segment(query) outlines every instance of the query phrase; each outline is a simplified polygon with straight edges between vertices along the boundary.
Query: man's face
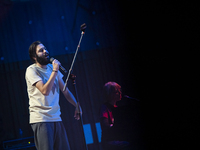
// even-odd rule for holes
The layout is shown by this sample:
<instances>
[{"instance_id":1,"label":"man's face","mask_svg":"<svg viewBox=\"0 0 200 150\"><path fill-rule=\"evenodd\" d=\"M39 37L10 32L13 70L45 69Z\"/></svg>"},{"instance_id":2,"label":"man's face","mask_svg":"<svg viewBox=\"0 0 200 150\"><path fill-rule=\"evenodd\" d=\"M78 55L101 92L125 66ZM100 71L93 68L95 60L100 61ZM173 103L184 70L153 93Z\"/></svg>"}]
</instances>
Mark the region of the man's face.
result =
<instances>
[{"instance_id":1,"label":"man's face","mask_svg":"<svg viewBox=\"0 0 200 150\"><path fill-rule=\"evenodd\" d=\"M39 44L38 46L37 44L36 51L36 62L37 62L42 65L47 65L49 62L49 53L46 49L46 48L43 44Z\"/></svg>"}]
</instances>

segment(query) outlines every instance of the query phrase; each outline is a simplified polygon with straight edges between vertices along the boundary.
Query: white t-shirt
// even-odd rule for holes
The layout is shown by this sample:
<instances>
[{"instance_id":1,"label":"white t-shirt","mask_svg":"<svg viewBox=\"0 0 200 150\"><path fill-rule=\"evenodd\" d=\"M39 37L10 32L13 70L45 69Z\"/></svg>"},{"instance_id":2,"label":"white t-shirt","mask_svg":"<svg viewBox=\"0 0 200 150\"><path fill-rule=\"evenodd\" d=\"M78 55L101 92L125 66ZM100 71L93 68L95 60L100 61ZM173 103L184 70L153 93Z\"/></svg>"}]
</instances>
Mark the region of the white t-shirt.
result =
<instances>
[{"instance_id":1,"label":"white t-shirt","mask_svg":"<svg viewBox=\"0 0 200 150\"><path fill-rule=\"evenodd\" d=\"M59 83L58 81L62 79L63 75L62 75L59 70L55 79L54 84L51 91L48 96L43 95L36 87L34 84L39 81L42 80L44 84L47 82L52 72L53 68L54 67L50 64L47 65L47 69L44 69L40 67L35 64L32 64L27 68L25 76L26 81L27 85L27 90L29 98L29 105L30 121L30 125L31 123L44 122L49 122L62 121L60 116L61 112L60 113L59 98L59 91L60 93L59 87Z\"/></svg>"}]
</instances>

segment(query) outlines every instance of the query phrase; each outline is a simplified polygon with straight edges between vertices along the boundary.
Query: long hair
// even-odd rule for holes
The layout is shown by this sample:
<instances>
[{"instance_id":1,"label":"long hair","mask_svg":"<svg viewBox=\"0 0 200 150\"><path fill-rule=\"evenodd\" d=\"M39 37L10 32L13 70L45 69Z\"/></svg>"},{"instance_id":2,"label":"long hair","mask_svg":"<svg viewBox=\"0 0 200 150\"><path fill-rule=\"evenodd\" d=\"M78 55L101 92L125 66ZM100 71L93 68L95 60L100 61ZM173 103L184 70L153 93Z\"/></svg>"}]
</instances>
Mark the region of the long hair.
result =
<instances>
[{"instance_id":1,"label":"long hair","mask_svg":"<svg viewBox=\"0 0 200 150\"><path fill-rule=\"evenodd\" d=\"M121 86L115 82L107 82L104 86L103 91L103 95L105 102L109 102L111 99L111 94L119 90L120 92L121 90Z\"/></svg>"},{"instance_id":2,"label":"long hair","mask_svg":"<svg viewBox=\"0 0 200 150\"><path fill-rule=\"evenodd\" d=\"M31 60L35 63L35 61L34 57L36 57L36 49L37 45L42 44L40 41L36 41L32 43L29 48L29 56Z\"/></svg>"}]
</instances>

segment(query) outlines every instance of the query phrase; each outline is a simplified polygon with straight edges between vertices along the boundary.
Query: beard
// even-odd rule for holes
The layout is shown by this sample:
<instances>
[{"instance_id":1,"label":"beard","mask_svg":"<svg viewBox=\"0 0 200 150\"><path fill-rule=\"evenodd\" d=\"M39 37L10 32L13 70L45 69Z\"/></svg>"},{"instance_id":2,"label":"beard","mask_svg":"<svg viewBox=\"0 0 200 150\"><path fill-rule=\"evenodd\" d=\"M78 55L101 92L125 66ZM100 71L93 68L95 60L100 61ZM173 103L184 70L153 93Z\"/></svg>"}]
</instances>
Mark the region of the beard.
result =
<instances>
[{"instance_id":1,"label":"beard","mask_svg":"<svg viewBox=\"0 0 200 150\"><path fill-rule=\"evenodd\" d=\"M40 57L37 55L36 54L36 59L38 63L42 65L46 65L50 62L48 58L50 57L46 58L44 55L44 57Z\"/></svg>"}]
</instances>

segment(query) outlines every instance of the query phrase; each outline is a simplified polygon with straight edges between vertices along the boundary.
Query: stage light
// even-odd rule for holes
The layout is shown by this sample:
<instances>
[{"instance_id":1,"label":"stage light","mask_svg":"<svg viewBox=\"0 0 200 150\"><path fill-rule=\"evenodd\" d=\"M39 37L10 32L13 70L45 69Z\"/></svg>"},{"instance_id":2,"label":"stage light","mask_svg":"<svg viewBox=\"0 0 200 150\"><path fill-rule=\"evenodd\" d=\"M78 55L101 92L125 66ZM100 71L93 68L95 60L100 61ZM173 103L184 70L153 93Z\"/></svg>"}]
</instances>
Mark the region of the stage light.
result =
<instances>
[{"instance_id":1,"label":"stage light","mask_svg":"<svg viewBox=\"0 0 200 150\"><path fill-rule=\"evenodd\" d=\"M99 46L101 44L98 42L96 42L96 45Z\"/></svg>"},{"instance_id":2,"label":"stage light","mask_svg":"<svg viewBox=\"0 0 200 150\"><path fill-rule=\"evenodd\" d=\"M93 139L92 135L91 126L90 124L86 124L84 125L83 126L84 132L86 143L87 144L92 144L93 143Z\"/></svg>"}]
</instances>

